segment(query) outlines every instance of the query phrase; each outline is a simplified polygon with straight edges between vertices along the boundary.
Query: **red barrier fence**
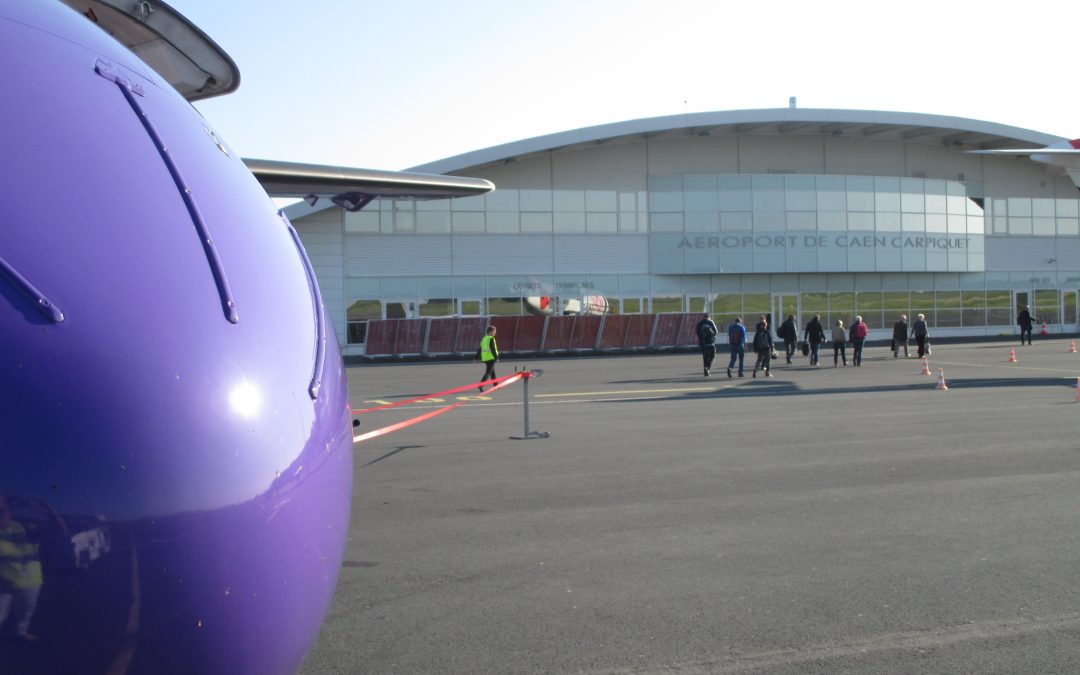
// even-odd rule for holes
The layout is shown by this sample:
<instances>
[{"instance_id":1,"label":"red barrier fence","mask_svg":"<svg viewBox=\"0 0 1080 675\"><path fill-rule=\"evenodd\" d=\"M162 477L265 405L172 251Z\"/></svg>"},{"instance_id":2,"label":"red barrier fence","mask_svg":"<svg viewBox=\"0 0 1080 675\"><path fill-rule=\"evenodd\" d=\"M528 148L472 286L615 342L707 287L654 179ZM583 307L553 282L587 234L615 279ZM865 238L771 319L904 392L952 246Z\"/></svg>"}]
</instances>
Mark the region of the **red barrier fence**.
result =
<instances>
[{"instance_id":1,"label":"red barrier fence","mask_svg":"<svg viewBox=\"0 0 1080 675\"><path fill-rule=\"evenodd\" d=\"M570 349L575 350L595 350L597 346L599 336L603 317L599 316L578 316L574 324L573 331L570 343Z\"/></svg>"},{"instance_id":2,"label":"red barrier fence","mask_svg":"<svg viewBox=\"0 0 1080 675\"><path fill-rule=\"evenodd\" d=\"M392 356L458 354L474 354L489 324L497 327L497 342L502 353L556 353L570 351L616 350L655 348L660 349L697 345L694 327L702 315L698 313L682 314L647 314L592 316L531 316L462 317L374 320L368 322L365 354L369 356Z\"/></svg>"},{"instance_id":3,"label":"red barrier fence","mask_svg":"<svg viewBox=\"0 0 1080 675\"><path fill-rule=\"evenodd\" d=\"M453 354L459 319L452 317L444 318L422 319L417 321L427 321L429 326L426 354Z\"/></svg>"}]
</instances>

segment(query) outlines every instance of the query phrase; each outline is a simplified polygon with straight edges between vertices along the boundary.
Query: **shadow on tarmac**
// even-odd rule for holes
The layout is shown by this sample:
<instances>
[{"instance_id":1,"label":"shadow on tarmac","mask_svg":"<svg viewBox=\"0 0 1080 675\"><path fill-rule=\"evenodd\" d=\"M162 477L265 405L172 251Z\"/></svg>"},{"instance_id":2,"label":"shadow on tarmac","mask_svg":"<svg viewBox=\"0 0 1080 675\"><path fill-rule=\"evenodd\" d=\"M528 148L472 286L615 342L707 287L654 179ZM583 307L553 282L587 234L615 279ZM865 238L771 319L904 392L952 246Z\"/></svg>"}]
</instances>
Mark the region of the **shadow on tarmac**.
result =
<instances>
[{"instance_id":1,"label":"shadow on tarmac","mask_svg":"<svg viewBox=\"0 0 1080 675\"><path fill-rule=\"evenodd\" d=\"M402 445L387 453L364 464L360 467L367 467L390 457L408 449L424 448L424 445Z\"/></svg>"},{"instance_id":2,"label":"shadow on tarmac","mask_svg":"<svg viewBox=\"0 0 1080 675\"><path fill-rule=\"evenodd\" d=\"M933 375L908 384L880 385L862 385L842 387L818 387L806 390L790 381L755 378L750 386L729 387L713 392L689 392L682 394L647 398L607 399L601 402L610 403L637 401L675 400L690 398L735 398L749 396L810 396L844 394L868 394L918 391L923 392L935 390L937 379ZM1075 387L1070 378L1052 377L1030 378L959 378L946 380L949 389L976 389L1030 387ZM648 382L652 380L638 380L630 382Z\"/></svg>"}]
</instances>

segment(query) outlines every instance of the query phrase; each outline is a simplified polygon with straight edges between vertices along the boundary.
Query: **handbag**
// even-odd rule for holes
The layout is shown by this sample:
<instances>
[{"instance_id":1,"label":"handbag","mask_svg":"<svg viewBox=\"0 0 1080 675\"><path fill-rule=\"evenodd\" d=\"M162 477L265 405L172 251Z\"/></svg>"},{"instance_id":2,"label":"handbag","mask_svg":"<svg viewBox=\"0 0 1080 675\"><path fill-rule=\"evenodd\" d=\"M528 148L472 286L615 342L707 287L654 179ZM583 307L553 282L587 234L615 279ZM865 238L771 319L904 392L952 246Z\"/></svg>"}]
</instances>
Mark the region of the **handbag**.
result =
<instances>
[{"instance_id":1,"label":"handbag","mask_svg":"<svg viewBox=\"0 0 1080 675\"><path fill-rule=\"evenodd\" d=\"M810 351L809 344L805 341L801 341L800 346L801 352L803 356L808 356Z\"/></svg>"},{"instance_id":2,"label":"handbag","mask_svg":"<svg viewBox=\"0 0 1080 675\"><path fill-rule=\"evenodd\" d=\"M931 354L931 344L928 340L925 344L925 352L926 356L930 356Z\"/></svg>"},{"instance_id":3,"label":"handbag","mask_svg":"<svg viewBox=\"0 0 1080 675\"><path fill-rule=\"evenodd\" d=\"M778 351L774 348L773 348L770 355L771 359L779 359L779 355Z\"/></svg>"}]
</instances>

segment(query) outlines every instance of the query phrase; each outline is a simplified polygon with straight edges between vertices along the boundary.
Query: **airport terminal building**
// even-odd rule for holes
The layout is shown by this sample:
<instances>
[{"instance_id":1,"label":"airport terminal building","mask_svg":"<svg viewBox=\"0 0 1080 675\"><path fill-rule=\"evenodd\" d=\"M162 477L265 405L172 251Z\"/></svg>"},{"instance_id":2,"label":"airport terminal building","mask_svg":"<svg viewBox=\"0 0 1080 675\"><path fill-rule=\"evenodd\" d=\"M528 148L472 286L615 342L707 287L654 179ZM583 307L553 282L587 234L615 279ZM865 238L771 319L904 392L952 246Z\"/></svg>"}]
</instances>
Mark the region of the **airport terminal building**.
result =
<instances>
[{"instance_id":1,"label":"airport terminal building","mask_svg":"<svg viewBox=\"0 0 1080 675\"><path fill-rule=\"evenodd\" d=\"M394 318L499 317L593 309L620 315L712 312L719 324L739 315L753 322L759 314L797 315L801 326L816 312L831 324L860 314L880 339L900 314L925 314L933 336L1012 334L1018 309L1026 304L1050 332L1075 332L1080 281L1080 193L1068 175L1029 158L970 154L970 150L1043 147L1064 138L985 121L912 113L788 108L690 114L622 122L533 138L414 167L414 171L486 178L498 187L488 195L450 200L377 200L353 213L325 201L286 208L316 269L323 295L346 354L364 354L369 322Z\"/></svg>"}]
</instances>

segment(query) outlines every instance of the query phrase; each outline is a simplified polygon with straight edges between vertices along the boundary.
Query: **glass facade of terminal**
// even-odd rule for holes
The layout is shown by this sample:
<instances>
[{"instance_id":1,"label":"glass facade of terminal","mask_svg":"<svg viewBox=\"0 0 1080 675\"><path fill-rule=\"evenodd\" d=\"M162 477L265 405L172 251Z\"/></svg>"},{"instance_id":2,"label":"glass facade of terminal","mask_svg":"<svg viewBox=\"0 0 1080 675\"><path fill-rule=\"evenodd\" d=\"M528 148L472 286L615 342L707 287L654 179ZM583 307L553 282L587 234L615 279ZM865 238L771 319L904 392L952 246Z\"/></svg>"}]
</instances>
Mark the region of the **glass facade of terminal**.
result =
<instances>
[{"instance_id":1,"label":"glass facade of terminal","mask_svg":"<svg viewBox=\"0 0 1080 675\"><path fill-rule=\"evenodd\" d=\"M797 314L802 324L816 312L829 322L861 315L872 329L886 329L901 314L925 314L932 331L960 334L988 334L1011 331L1018 307L1029 303L1040 320L1052 325L1076 326L1080 273L1041 263L1023 271L996 272L986 265L987 237L1035 237L1080 238L1080 200L985 196L978 184L944 180L874 176L782 174L685 174L647 177L647 190L500 189L486 196L451 200L380 200L358 213L345 213L345 235L587 235L634 236L644 240L643 255L627 262L627 273L530 274L403 274L390 270L345 278L349 343L363 342L363 322L373 318L526 314L528 298L545 297L555 313L580 307L584 298L603 296L611 313L709 311L722 321L766 313Z\"/></svg>"}]
</instances>

